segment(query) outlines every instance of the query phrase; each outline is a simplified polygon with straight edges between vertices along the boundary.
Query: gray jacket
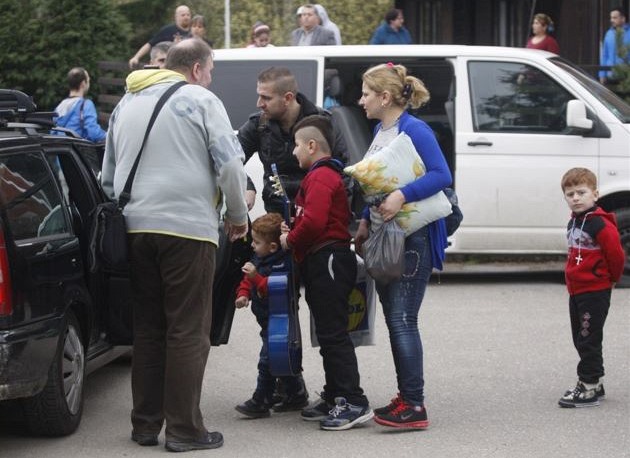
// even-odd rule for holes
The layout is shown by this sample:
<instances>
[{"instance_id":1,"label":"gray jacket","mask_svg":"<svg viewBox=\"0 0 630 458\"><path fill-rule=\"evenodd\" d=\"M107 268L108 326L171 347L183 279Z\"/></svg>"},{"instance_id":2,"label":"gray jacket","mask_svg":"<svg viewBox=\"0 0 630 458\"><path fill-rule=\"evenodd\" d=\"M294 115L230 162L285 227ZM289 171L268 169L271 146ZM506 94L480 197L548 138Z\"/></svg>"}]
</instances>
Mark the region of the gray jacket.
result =
<instances>
[{"instance_id":1,"label":"gray jacket","mask_svg":"<svg viewBox=\"0 0 630 458\"><path fill-rule=\"evenodd\" d=\"M189 84L179 89L163 107L147 140L133 184L130 203L124 209L128 232L149 232L211 242L218 245L218 227L222 203L226 208L225 217L234 224L245 224L247 220L247 207L245 201L246 175L243 167L244 153L233 131L222 102L210 91L200 86ZM141 144L149 118L159 98L168 87L176 81L166 78L154 84L152 72L169 72L164 70L138 70L127 78L128 89L134 81L136 89L130 89L117 106L111 116L106 143L102 174L103 189L111 197L117 197L122 190Z\"/></svg>"},{"instance_id":2,"label":"gray jacket","mask_svg":"<svg viewBox=\"0 0 630 458\"><path fill-rule=\"evenodd\" d=\"M330 30L326 29L321 26L317 25L312 32L311 46L328 45L335 45L336 43L334 33ZM291 46L298 46L301 38L303 37L305 33L304 29L300 27L294 30L291 35Z\"/></svg>"}]
</instances>

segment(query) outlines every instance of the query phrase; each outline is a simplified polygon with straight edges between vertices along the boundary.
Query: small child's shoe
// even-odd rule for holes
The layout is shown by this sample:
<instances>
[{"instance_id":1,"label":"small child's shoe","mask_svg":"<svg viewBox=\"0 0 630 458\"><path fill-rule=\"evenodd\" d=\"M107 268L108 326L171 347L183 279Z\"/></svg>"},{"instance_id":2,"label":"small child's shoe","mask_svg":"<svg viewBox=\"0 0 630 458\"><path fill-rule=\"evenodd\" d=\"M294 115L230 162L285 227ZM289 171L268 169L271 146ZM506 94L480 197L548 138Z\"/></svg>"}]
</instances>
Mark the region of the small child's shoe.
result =
<instances>
[{"instance_id":1,"label":"small child's shoe","mask_svg":"<svg viewBox=\"0 0 630 458\"><path fill-rule=\"evenodd\" d=\"M568 408L581 407L590 407L599 405L599 398L598 391L602 396L606 396L602 385L598 384L588 384L578 381L576 386L573 390L569 390L559 399L558 404L562 407Z\"/></svg>"},{"instance_id":2,"label":"small child's shoe","mask_svg":"<svg viewBox=\"0 0 630 458\"><path fill-rule=\"evenodd\" d=\"M308 405L308 400L309 396L307 391L305 389L295 394L291 395L287 395L284 399L279 402L273 404L272 409L276 412L283 412L301 410Z\"/></svg>"},{"instance_id":3,"label":"small child's shoe","mask_svg":"<svg viewBox=\"0 0 630 458\"><path fill-rule=\"evenodd\" d=\"M270 406L268 403L260 402L253 397L243 403L236 406L235 409L240 413L248 417L253 418L264 418L270 416Z\"/></svg>"}]
</instances>

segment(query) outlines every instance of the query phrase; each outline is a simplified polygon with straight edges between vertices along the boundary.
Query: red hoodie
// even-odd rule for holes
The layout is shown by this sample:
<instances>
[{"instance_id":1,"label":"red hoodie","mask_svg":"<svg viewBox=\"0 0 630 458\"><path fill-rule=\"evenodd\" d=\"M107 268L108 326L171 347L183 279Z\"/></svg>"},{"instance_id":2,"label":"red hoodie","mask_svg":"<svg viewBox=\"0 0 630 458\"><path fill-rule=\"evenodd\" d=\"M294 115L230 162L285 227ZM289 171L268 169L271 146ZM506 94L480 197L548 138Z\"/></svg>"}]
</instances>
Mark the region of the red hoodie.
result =
<instances>
[{"instance_id":1,"label":"red hoodie","mask_svg":"<svg viewBox=\"0 0 630 458\"><path fill-rule=\"evenodd\" d=\"M565 279L569 294L574 295L582 293L608 289L619 280L623 272L625 260L625 254L621 244L614 214L606 212L598 207L594 207L582 214L573 214L567 226L568 254L565 270Z\"/></svg>"},{"instance_id":2,"label":"red hoodie","mask_svg":"<svg viewBox=\"0 0 630 458\"><path fill-rule=\"evenodd\" d=\"M344 184L339 173L332 168L315 163L302 182L295 199L296 215L294 227L289 233L287 240L293 251L297 261L302 262L307 253L320 245L330 242L350 243L351 237L348 229L351 216Z\"/></svg>"}]
</instances>

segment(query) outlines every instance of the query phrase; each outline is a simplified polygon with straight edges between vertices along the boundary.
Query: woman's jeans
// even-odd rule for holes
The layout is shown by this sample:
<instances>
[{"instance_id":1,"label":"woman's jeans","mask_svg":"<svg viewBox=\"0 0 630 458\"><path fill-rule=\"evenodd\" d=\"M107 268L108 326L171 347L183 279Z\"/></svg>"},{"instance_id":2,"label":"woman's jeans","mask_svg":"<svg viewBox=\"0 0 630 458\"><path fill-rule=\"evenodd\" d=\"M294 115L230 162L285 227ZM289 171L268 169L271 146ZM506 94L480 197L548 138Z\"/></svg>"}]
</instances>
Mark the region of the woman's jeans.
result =
<instances>
[{"instance_id":1,"label":"woman's jeans","mask_svg":"<svg viewBox=\"0 0 630 458\"><path fill-rule=\"evenodd\" d=\"M431 251L428 235L428 227L425 226L407 237L405 241L405 270L401 279L384 285L376 283L376 287L383 310L390 337L392 352L397 376L398 390L405 401L414 405L424 405L423 350L418 325L418 314L432 269Z\"/></svg>"}]
</instances>

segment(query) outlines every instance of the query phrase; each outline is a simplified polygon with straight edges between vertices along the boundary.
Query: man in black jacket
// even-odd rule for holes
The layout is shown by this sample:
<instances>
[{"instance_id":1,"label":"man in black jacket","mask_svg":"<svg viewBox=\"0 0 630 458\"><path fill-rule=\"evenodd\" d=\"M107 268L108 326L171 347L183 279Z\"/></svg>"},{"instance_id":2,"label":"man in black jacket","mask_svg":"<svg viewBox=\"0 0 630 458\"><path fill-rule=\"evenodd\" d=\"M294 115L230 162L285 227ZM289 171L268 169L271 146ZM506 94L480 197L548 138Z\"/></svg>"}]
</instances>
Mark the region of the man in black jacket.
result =
<instances>
[{"instance_id":1,"label":"man in black jacket","mask_svg":"<svg viewBox=\"0 0 630 458\"><path fill-rule=\"evenodd\" d=\"M267 212L277 212L283 215L284 207L282 198L273 194L272 182L269 180L272 175L271 164L276 163L281 180L290 200L292 201L306 172L300 168L297 160L293 155L294 143L292 133L293 126L304 117L315 114L330 116L327 111L317 107L299 92L294 75L286 68L272 67L260 72L257 81L258 107L261 111L252 115L239 130L238 137L248 160L257 151L264 170L262 198ZM335 132L334 156L346 162L346 147L340 133ZM256 191L251 180L248 180L248 204L253 205Z\"/></svg>"}]
</instances>

